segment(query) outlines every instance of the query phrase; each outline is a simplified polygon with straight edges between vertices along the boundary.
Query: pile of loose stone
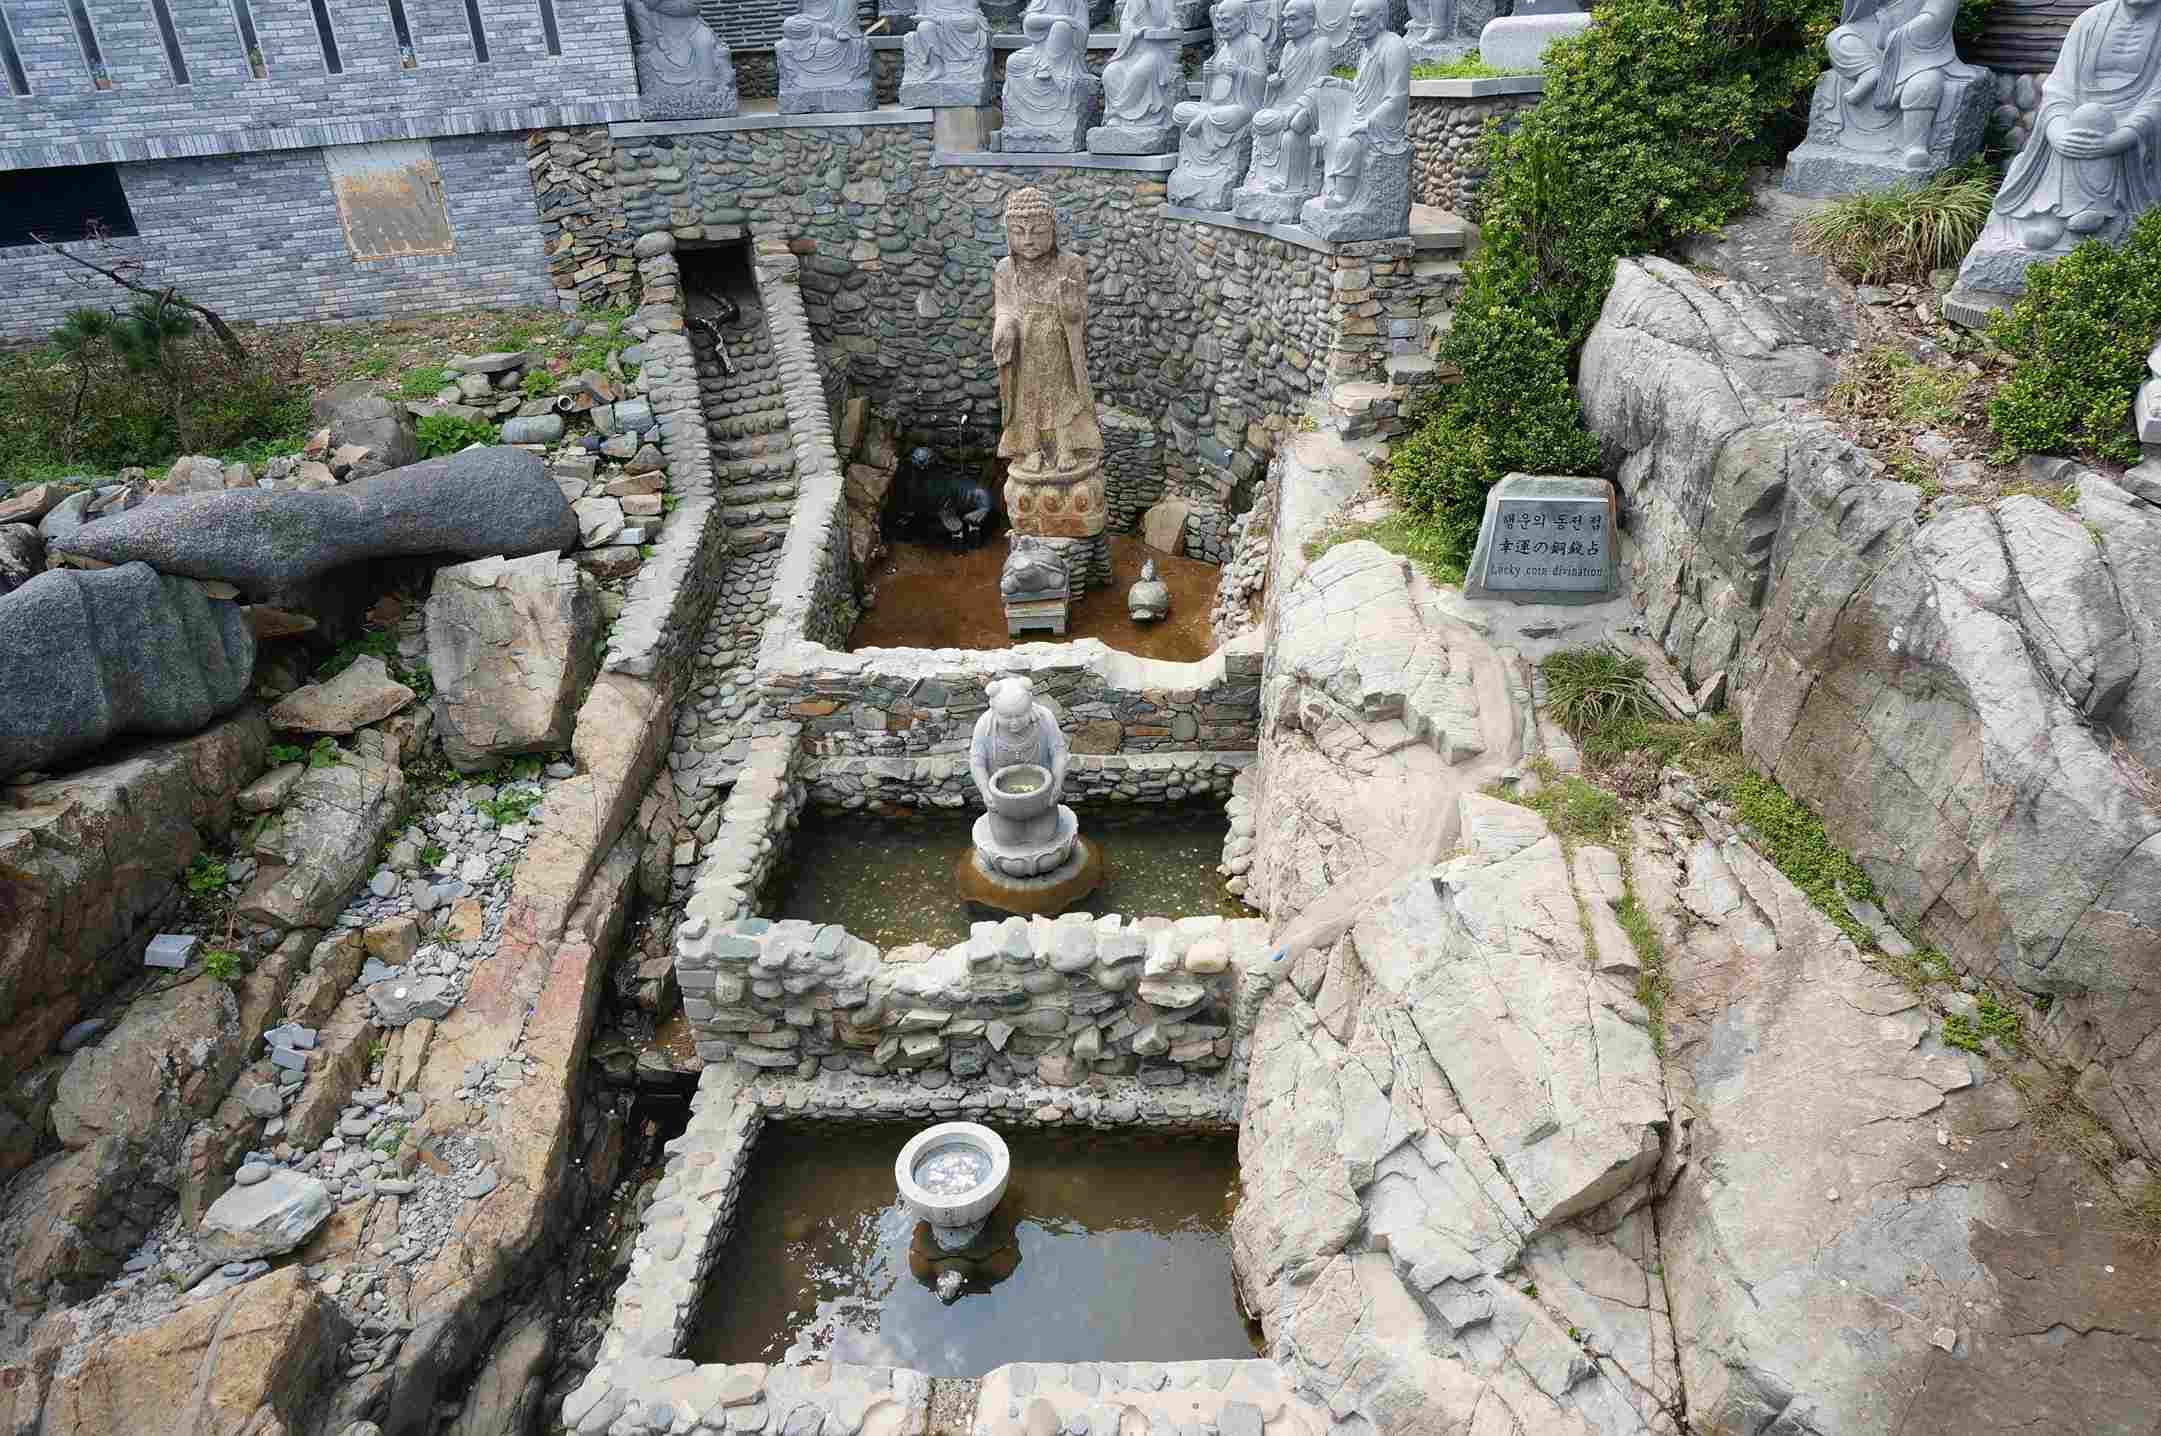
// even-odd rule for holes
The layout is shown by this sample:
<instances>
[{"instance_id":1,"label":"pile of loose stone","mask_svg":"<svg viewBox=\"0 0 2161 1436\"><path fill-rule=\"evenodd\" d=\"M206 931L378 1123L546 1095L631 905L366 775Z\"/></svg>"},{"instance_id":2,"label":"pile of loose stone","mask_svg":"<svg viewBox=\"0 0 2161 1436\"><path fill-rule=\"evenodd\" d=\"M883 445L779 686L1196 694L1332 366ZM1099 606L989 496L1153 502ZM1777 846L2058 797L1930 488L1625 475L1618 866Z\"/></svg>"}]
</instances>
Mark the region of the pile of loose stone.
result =
<instances>
[{"instance_id":1,"label":"pile of loose stone","mask_svg":"<svg viewBox=\"0 0 2161 1436\"><path fill-rule=\"evenodd\" d=\"M1259 626L1258 600L1266 581L1270 558L1275 506L1272 480L1262 484L1251 510L1230 520L1229 555L1220 573L1210 619L1214 644L1219 646Z\"/></svg>"},{"instance_id":2,"label":"pile of loose stone","mask_svg":"<svg viewBox=\"0 0 2161 1436\"><path fill-rule=\"evenodd\" d=\"M256 1116L266 1118L261 1146L245 1153L225 1202L286 1184L309 1203L308 1181L321 1185L320 1213L284 1250L301 1249L333 1211L368 1203L351 1250L310 1264L310 1273L353 1322L355 1334L341 1358L348 1379L389 1363L411 1323L404 1296L414 1271L441 1251L464 1208L495 1190L501 1174L487 1143L456 1130L414 1135L426 1108L418 1092L394 1090L389 1051L372 1055L365 1084L350 1093L331 1134L311 1148L288 1143L284 1115L321 1065L320 1032L290 1018L265 1033L266 1062L244 1072L234 1087ZM538 778L447 787L391 841L388 860L336 918L337 932L366 934L370 952L354 983L368 992L375 1026L394 1030L417 1018L449 1015L476 966L495 951L510 893L509 874L536 829L530 819L498 826L480 805L503 797L536 799L571 768L555 762ZM81 1339L96 1340L134 1330L268 1272L280 1250L242 1260L220 1260L216 1220L194 1231L177 1206L168 1212L102 1293L67 1312ZM501 1061L470 1063L453 1099L486 1107L507 1099L539 1067L515 1047ZM419 945L421 924L433 914L431 940ZM420 858L431 844L445 850L432 864ZM86 1340L69 1344L79 1360Z\"/></svg>"}]
</instances>

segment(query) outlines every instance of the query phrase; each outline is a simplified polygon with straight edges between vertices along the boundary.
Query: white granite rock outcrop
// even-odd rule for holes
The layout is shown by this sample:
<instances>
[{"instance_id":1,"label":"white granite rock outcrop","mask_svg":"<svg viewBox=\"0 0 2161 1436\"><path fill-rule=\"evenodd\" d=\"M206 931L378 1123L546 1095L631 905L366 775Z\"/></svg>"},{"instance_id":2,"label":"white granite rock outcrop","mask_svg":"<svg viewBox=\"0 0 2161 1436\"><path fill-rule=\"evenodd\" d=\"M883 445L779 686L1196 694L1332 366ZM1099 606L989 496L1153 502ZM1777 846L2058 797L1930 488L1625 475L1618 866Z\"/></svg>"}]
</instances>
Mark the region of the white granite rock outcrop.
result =
<instances>
[{"instance_id":1,"label":"white granite rock outcrop","mask_svg":"<svg viewBox=\"0 0 2161 1436\"><path fill-rule=\"evenodd\" d=\"M600 617L596 581L572 563L542 553L521 559L487 558L438 570L426 607L430 672L436 687L435 709L446 754L462 771L487 767L503 756L568 748L577 705L599 665L595 642Z\"/></svg>"},{"instance_id":2,"label":"white granite rock outcrop","mask_svg":"<svg viewBox=\"0 0 2161 1436\"><path fill-rule=\"evenodd\" d=\"M2054 1045L2086 1066L2081 1091L2151 1156L2161 1147L2161 812L2150 777L2161 751L2161 509L2137 474L2119 484L2056 462L2036 471L2053 488L2075 484L2075 514L2027 495L1987 505L1940 503L1923 519L1919 490L1886 479L1876 458L1844 441L1810 403L1832 372L1759 292L1737 280L1718 283L1661 260L1625 261L1582 358L1582 410L1607 447L1637 543L1631 579L1657 639L1695 685L1727 673L1752 763L1820 811L1831 840L1863 863L1895 916L1971 970L2056 999L2047 1019Z\"/></svg>"}]
</instances>

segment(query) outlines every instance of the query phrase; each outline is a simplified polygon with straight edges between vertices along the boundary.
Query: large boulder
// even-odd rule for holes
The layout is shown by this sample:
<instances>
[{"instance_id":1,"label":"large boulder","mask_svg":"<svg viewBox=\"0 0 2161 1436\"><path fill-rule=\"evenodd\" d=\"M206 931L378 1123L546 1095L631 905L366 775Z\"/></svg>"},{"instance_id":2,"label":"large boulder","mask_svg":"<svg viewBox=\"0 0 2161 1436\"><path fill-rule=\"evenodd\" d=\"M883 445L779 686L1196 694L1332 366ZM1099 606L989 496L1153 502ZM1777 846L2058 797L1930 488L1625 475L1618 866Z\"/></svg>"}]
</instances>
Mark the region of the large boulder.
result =
<instances>
[{"instance_id":1,"label":"large boulder","mask_svg":"<svg viewBox=\"0 0 2161 1436\"><path fill-rule=\"evenodd\" d=\"M326 925L341 910L351 893L373 868L382 840L402 814L407 786L403 770L377 730L367 730L354 750L343 750L339 761L327 767L311 767L295 786L281 811L257 835L254 852L262 866L237 906L241 917L283 929Z\"/></svg>"},{"instance_id":2,"label":"large boulder","mask_svg":"<svg viewBox=\"0 0 2161 1436\"><path fill-rule=\"evenodd\" d=\"M1615 930L1594 940L1577 912L1602 894L1578 890L1558 841L1531 812L1469 794L1458 817L1470 851L1407 876L1363 908L1338 942L1300 955L1260 1008L1239 1143L1242 1195L1233 1217L1233 1257L1241 1292L1304 1396L1356 1429L1393 1433L1487 1429L1485 1411L1511 1413L1492 1430L1642 1433L1676 1402L1662 1307L1646 1304L1655 1238L1646 1213L1669 1121L1644 1013L1626 982L1599 970L1625 961L1627 940ZM1632 1310L1602 1317L1608 1339L1589 1351L1570 1327L1590 1324L1600 1302L1540 1300L1519 1275L1535 1261L1561 1282L1588 1289L1633 1278Z\"/></svg>"},{"instance_id":3,"label":"large boulder","mask_svg":"<svg viewBox=\"0 0 2161 1436\"><path fill-rule=\"evenodd\" d=\"M301 1431L329 1381L349 1325L296 1264L184 1308L152 1325L93 1344L55 1385L45 1410L44 1436L118 1436L122 1433L258 1433Z\"/></svg>"},{"instance_id":4,"label":"large boulder","mask_svg":"<svg viewBox=\"0 0 2161 1436\"><path fill-rule=\"evenodd\" d=\"M236 604L207 596L199 584L155 572L140 562L117 568L92 572L49 570L0 598L0 773L0 777L62 761L125 734L183 735L196 732L243 700L252 671L256 639Z\"/></svg>"},{"instance_id":5,"label":"large boulder","mask_svg":"<svg viewBox=\"0 0 2161 1436\"><path fill-rule=\"evenodd\" d=\"M44 570L45 540L37 528L27 523L0 524L0 597L12 592Z\"/></svg>"},{"instance_id":6,"label":"large boulder","mask_svg":"<svg viewBox=\"0 0 2161 1436\"><path fill-rule=\"evenodd\" d=\"M235 792L262 769L269 736L259 712L248 708L192 738L144 746L123 759L39 783L0 786L0 1024L10 1036L0 1047L0 1081L7 1081L44 1056L103 993L139 970L143 947L158 921L178 903L178 875L210 838L222 836L231 820Z\"/></svg>"},{"instance_id":7,"label":"large boulder","mask_svg":"<svg viewBox=\"0 0 2161 1436\"><path fill-rule=\"evenodd\" d=\"M360 477L413 464L421 459L414 420L403 404L376 393L364 380L339 384L315 396L311 405L316 424L329 428L331 449L352 445L367 449L369 453L354 465L354 475Z\"/></svg>"},{"instance_id":8,"label":"large boulder","mask_svg":"<svg viewBox=\"0 0 2161 1436\"><path fill-rule=\"evenodd\" d=\"M1976 973L2055 998L2047 1019L2056 1045L2084 1065L2087 1096L2150 1156L2161 1156L2161 813L2149 776L2161 744L2161 656L2151 615L2161 611L2161 532L2154 509L2098 475L2051 472L2050 487L2076 482L2076 517L2025 496L1989 505L1940 505L1924 522L1918 489L1885 479L1880 461L1844 440L1809 403L1832 370L1747 283L1713 284L1663 260L1624 261L1582 361L1582 409L1616 467L1633 535L1632 580L1656 639L1695 685L1727 673L1751 762L1820 811L1832 842L1856 855L1900 919Z\"/></svg>"},{"instance_id":9,"label":"large boulder","mask_svg":"<svg viewBox=\"0 0 2161 1436\"><path fill-rule=\"evenodd\" d=\"M435 709L446 754L461 770L484 768L506 755L568 748L578 703L599 665L595 642L600 618L595 580L573 563L545 554L518 559L487 558L438 570L426 607L429 661L436 692Z\"/></svg>"},{"instance_id":10,"label":"large boulder","mask_svg":"<svg viewBox=\"0 0 2161 1436\"><path fill-rule=\"evenodd\" d=\"M578 524L538 455L500 445L427 460L316 493L268 492L254 489L180 496L89 523L56 545L58 551L111 563L145 560L163 572L231 582L253 591L273 591L358 560L411 554L521 555L572 548L578 541Z\"/></svg>"}]
</instances>

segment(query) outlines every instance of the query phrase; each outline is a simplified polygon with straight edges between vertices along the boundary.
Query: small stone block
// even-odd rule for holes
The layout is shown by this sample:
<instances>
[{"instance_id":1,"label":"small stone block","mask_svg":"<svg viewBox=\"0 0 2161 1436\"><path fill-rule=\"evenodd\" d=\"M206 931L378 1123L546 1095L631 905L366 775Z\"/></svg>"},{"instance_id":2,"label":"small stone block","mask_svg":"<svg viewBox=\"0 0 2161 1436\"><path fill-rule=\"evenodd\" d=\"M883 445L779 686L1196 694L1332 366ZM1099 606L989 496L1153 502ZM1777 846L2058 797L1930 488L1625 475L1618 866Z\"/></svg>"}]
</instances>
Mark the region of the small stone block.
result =
<instances>
[{"instance_id":1,"label":"small stone block","mask_svg":"<svg viewBox=\"0 0 2161 1436\"><path fill-rule=\"evenodd\" d=\"M145 966L177 970L185 968L201 947L201 938L192 935L168 934L161 933L153 938L146 949L143 961Z\"/></svg>"}]
</instances>

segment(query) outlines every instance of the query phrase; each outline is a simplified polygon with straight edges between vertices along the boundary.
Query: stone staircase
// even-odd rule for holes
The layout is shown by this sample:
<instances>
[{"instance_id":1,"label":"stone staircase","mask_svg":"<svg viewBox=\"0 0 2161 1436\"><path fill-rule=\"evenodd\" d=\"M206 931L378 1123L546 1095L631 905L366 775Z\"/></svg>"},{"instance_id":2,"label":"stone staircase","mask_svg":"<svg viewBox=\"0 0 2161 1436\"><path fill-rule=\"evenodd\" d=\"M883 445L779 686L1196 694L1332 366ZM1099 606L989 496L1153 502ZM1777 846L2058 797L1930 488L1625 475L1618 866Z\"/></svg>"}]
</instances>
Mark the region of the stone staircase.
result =
<instances>
[{"instance_id":1,"label":"stone staircase","mask_svg":"<svg viewBox=\"0 0 2161 1436\"><path fill-rule=\"evenodd\" d=\"M721 520L728 529L729 560L679 704L669 760L684 835L708 842L719 822L719 801L734 782L747 751L754 691L753 674L768 597L798 489L776 356L762 313L745 304L748 321L726 331L735 375L723 375L708 340L694 331ZM678 887L688 880L688 868L677 868Z\"/></svg>"},{"instance_id":2,"label":"stone staircase","mask_svg":"<svg viewBox=\"0 0 2161 1436\"><path fill-rule=\"evenodd\" d=\"M1425 316L1414 339L1401 351L1386 357L1384 379L1337 382L1330 387L1322 421L1327 430L1347 442L1373 438L1393 438L1409 432L1411 412L1423 392L1461 379L1455 367L1432 357L1435 346L1452 325L1452 308ZM1428 253L1417 261L1420 278L1460 282L1461 261L1453 252Z\"/></svg>"}]
</instances>

